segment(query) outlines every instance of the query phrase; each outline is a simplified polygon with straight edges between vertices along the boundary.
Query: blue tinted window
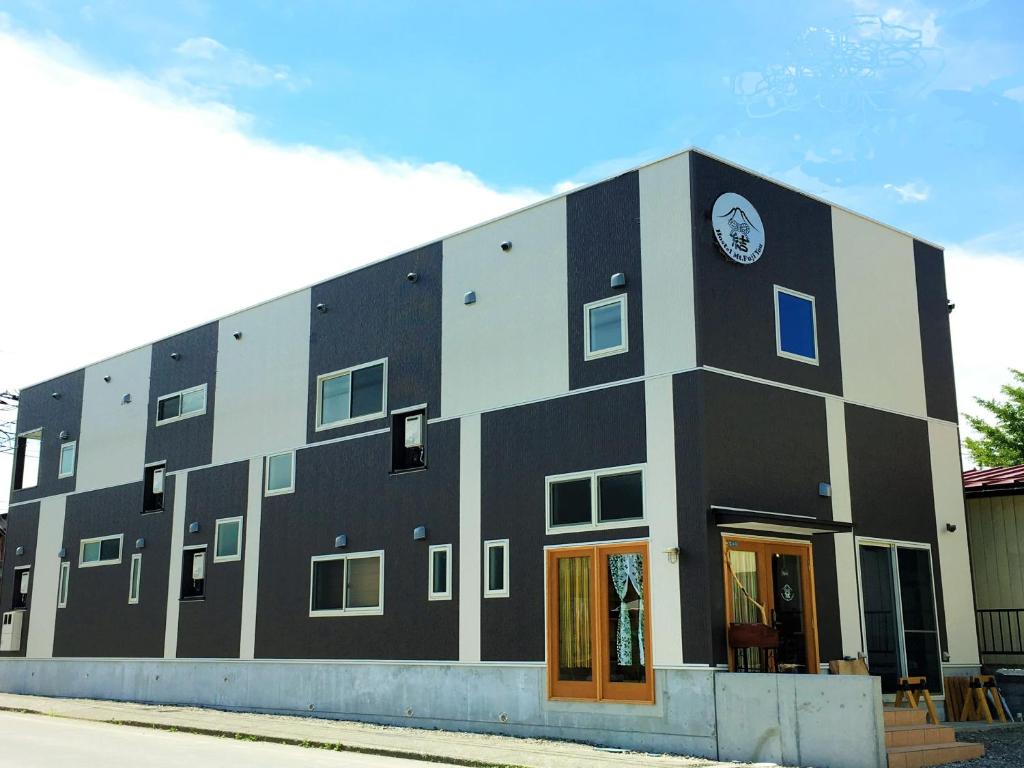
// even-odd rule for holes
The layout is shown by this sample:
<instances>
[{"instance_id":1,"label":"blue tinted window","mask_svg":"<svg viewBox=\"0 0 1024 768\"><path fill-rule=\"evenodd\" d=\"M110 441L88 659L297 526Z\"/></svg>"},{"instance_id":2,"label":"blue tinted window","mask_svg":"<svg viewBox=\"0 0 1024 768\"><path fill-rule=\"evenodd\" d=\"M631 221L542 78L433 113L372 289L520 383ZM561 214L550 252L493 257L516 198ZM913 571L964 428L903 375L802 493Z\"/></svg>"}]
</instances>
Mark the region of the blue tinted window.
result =
<instances>
[{"instance_id":1,"label":"blue tinted window","mask_svg":"<svg viewBox=\"0 0 1024 768\"><path fill-rule=\"evenodd\" d=\"M814 310L813 302L809 299L779 291L777 295L780 351L786 353L812 359L818 358L815 341Z\"/></svg>"}]
</instances>

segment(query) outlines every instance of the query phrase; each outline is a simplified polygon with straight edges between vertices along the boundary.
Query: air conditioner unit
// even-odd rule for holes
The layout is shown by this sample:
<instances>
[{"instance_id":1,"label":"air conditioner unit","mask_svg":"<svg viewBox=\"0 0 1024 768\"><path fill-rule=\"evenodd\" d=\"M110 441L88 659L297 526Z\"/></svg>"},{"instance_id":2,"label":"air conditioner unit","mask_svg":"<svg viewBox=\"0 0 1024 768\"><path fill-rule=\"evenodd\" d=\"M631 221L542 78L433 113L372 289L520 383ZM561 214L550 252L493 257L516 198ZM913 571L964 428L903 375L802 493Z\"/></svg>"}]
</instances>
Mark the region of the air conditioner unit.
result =
<instances>
[{"instance_id":1,"label":"air conditioner unit","mask_svg":"<svg viewBox=\"0 0 1024 768\"><path fill-rule=\"evenodd\" d=\"M2 622L2 627L0 627L0 651L19 651L20 647L22 631L22 622L25 611L12 611L3 613Z\"/></svg>"}]
</instances>

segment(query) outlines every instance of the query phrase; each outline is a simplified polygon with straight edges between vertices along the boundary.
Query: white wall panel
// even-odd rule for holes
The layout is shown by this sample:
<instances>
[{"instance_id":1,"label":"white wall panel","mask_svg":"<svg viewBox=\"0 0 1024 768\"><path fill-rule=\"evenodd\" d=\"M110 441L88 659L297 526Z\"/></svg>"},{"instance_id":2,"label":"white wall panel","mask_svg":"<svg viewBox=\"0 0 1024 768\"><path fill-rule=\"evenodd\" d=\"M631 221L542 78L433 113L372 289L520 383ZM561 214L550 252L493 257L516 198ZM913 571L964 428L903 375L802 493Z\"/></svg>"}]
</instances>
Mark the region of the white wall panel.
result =
<instances>
[{"instance_id":1,"label":"white wall panel","mask_svg":"<svg viewBox=\"0 0 1024 768\"><path fill-rule=\"evenodd\" d=\"M833 207L832 219L844 397L853 402L922 417L927 417L913 247L913 241L909 236Z\"/></svg>"},{"instance_id":2,"label":"white wall panel","mask_svg":"<svg viewBox=\"0 0 1024 768\"><path fill-rule=\"evenodd\" d=\"M853 533L835 534L834 540L842 648L845 656L855 656L860 652L866 652L862 644L859 595L857 579L856 551ZM827 397L825 401L833 520L852 523L852 508L845 422L845 403L837 398Z\"/></svg>"},{"instance_id":3,"label":"white wall panel","mask_svg":"<svg viewBox=\"0 0 1024 768\"><path fill-rule=\"evenodd\" d=\"M80 492L119 485L142 480L146 441L152 348L146 346L85 368L81 428L77 448L78 452L76 490ZM122 401L125 394L131 395L131 402L124 405ZM104 381L105 376L111 377L109 382Z\"/></svg>"},{"instance_id":4,"label":"white wall panel","mask_svg":"<svg viewBox=\"0 0 1024 768\"><path fill-rule=\"evenodd\" d=\"M649 376L696 367L696 342L689 168L689 152L641 168L639 172L642 281L645 372Z\"/></svg>"},{"instance_id":5,"label":"white wall panel","mask_svg":"<svg viewBox=\"0 0 1024 768\"><path fill-rule=\"evenodd\" d=\"M678 515L677 509L673 386L671 376L667 375L645 380L645 402L647 445L646 486L646 510L650 533L650 559L652 614L652 642L653 664L659 666L673 666L682 664L682 626L679 564L670 562L666 551L679 546Z\"/></svg>"},{"instance_id":6,"label":"white wall panel","mask_svg":"<svg viewBox=\"0 0 1024 768\"><path fill-rule=\"evenodd\" d=\"M66 495L43 498L40 503L39 521L35 557L30 578L34 581L30 585L31 613L25 654L30 658L52 658L57 606L60 560L57 554L62 545L65 515Z\"/></svg>"},{"instance_id":7,"label":"white wall panel","mask_svg":"<svg viewBox=\"0 0 1024 768\"><path fill-rule=\"evenodd\" d=\"M482 580L481 495L481 418L479 414L462 417L460 425L460 480L459 484L460 502L459 548L457 554L459 573L459 661L464 662L479 662L481 657L481 614Z\"/></svg>"},{"instance_id":8,"label":"white wall panel","mask_svg":"<svg viewBox=\"0 0 1024 768\"><path fill-rule=\"evenodd\" d=\"M952 664L978 664L979 660L966 521L962 484L958 429L956 425L930 420L928 426L931 466L943 599L947 632L947 649ZM946 529L947 523L953 523L958 527L954 533Z\"/></svg>"},{"instance_id":9,"label":"white wall panel","mask_svg":"<svg viewBox=\"0 0 1024 768\"><path fill-rule=\"evenodd\" d=\"M187 488L188 474L186 470L174 474L174 490L168 583L164 647L164 658L171 659L176 658L181 582L181 573L183 552L184 526L187 498Z\"/></svg>"},{"instance_id":10,"label":"white wall panel","mask_svg":"<svg viewBox=\"0 0 1024 768\"><path fill-rule=\"evenodd\" d=\"M218 332L217 384L214 414L213 463L224 463L297 447L305 444L308 390L310 293L307 289L222 319ZM243 335L237 341L232 335L239 330Z\"/></svg>"},{"instance_id":11,"label":"white wall panel","mask_svg":"<svg viewBox=\"0 0 1024 768\"><path fill-rule=\"evenodd\" d=\"M256 457L249 460L248 491L245 524L245 549L242 597L242 613L240 639L240 659L255 659L255 638L258 596L260 539L263 490L263 473L264 461L262 457Z\"/></svg>"},{"instance_id":12,"label":"white wall panel","mask_svg":"<svg viewBox=\"0 0 1024 768\"><path fill-rule=\"evenodd\" d=\"M455 416L561 394L568 391L567 265L566 201L559 198L444 240L442 319L442 416ZM475 290L476 304L464 305L464 293ZM499 244L507 240L513 244L508 252L501 251Z\"/></svg>"}]
</instances>

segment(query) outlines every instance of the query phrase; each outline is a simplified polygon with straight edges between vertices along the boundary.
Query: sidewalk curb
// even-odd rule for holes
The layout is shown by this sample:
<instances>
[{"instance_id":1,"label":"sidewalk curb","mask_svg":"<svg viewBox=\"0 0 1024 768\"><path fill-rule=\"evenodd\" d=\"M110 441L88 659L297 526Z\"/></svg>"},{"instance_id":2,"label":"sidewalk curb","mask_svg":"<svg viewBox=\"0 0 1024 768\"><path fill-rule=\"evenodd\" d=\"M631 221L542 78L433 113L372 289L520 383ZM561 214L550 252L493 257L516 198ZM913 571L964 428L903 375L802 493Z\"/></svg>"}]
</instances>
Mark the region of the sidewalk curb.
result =
<instances>
[{"instance_id":1,"label":"sidewalk curb","mask_svg":"<svg viewBox=\"0 0 1024 768\"><path fill-rule=\"evenodd\" d=\"M341 742L307 740L263 735L257 733L201 728L193 726L178 726L161 723L114 719L96 719L79 717L23 707L12 707L0 705L0 712L37 715L86 722L100 723L223 738L294 746L340 752L347 752L461 766L468 768L526 768L516 764L496 762L411 752L403 750L347 745Z\"/></svg>"}]
</instances>

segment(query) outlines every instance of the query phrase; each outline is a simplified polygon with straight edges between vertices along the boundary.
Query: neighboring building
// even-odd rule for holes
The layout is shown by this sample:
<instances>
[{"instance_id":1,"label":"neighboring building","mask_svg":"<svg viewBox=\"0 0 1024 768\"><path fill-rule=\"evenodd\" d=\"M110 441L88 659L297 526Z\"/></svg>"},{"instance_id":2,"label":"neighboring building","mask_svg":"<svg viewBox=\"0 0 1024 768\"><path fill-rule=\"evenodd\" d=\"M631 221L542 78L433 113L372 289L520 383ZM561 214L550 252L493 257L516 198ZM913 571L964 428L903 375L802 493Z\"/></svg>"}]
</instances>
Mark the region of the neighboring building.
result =
<instances>
[{"instance_id":1,"label":"neighboring building","mask_svg":"<svg viewBox=\"0 0 1024 768\"><path fill-rule=\"evenodd\" d=\"M714 708L776 676L746 677L741 688L709 670L765 663L728 647L728 625L758 621L757 601L782 634L776 661L785 670L816 673L830 660L864 652L889 693L900 674L925 674L939 693L943 671L979 667L960 474L957 419L942 250L938 247L693 150L667 158L21 391L18 474L12 494L2 608L24 612L19 655L82 661L0 667L0 684L31 667L22 688L275 709L307 709L362 717L673 746L701 753L727 726ZM801 692L822 685L829 716L862 681L803 677ZM104 666L102 659L233 659L203 666L150 662ZM296 666L286 660L376 660L381 663ZM35 445L40 447L37 484L23 470ZM606 702L654 702L655 708L605 706ZM859 742L851 706L843 712ZM832 734L821 748L844 747Z\"/></svg>"},{"instance_id":2,"label":"neighboring building","mask_svg":"<svg viewBox=\"0 0 1024 768\"><path fill-rule=\"evenodd\" d=\"M964 489L967 501L967 519L981 659L985 664L1024 666L1024 464L1012 467L970 470L963 473Z\"/></svg>"}]
</instances>

